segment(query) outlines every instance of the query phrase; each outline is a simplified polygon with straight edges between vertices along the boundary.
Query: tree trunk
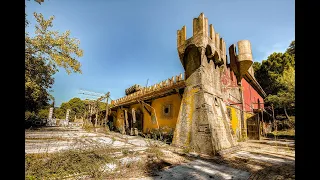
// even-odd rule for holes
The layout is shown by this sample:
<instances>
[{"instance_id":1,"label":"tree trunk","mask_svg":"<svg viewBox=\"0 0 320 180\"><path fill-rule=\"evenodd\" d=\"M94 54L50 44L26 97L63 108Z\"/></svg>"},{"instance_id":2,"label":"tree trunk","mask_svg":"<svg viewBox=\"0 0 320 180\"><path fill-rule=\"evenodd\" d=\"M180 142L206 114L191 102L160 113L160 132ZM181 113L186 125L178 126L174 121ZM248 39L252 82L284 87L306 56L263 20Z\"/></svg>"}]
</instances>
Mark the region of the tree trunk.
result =
<instances>
[{"instance_id":1,"label":"tree trunk","mask_svg":"<svg viewBox=\"0 0 320 180\"><path fill-rule=\"evenodd\" d=\"M287 113L286 108L284 105L284 111L287 118L291 123L291 120Z\"/></svg>"}]
</instances>

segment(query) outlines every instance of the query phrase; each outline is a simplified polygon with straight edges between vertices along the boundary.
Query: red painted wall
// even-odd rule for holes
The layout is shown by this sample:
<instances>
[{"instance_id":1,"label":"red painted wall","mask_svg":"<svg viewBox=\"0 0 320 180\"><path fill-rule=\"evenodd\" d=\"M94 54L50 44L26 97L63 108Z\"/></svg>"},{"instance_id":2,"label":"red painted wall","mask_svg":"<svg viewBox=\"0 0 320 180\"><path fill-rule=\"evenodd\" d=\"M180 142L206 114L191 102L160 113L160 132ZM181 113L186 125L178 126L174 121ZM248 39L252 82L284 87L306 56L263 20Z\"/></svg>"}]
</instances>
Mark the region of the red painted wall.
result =
<instances>
[{"instance_id":1,"label":"red painted wall","mask_svg":"<svg viewBox=\"0 0 320 180\"><path fill-rule=\"evenodd\" d=\"M244 105L245 105L244 107L245 111L249 111L251 112L253 111L252 108L254 109L258 109L258 98L260 102L260 108L263 108L264 106L264 101L263 99L253 87L243 78L241 81L241 83L243 87Z\"/></svg>"}]
</instances>

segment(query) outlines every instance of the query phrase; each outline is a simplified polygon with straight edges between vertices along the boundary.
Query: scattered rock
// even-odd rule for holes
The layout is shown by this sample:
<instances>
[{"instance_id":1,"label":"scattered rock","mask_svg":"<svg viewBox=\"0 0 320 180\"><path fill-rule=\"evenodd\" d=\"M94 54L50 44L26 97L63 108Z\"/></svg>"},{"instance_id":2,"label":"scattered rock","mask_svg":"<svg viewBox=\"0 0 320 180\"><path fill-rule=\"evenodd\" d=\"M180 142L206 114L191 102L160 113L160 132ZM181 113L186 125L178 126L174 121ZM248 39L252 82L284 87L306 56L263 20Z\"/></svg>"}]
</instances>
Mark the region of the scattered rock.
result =
<instances>
[{"instance_id":1,"label":"scattered rock","mask_svg":"<svg viewBox=\"0 0 320 180\"><path fill-rule=\"evenodd\" d=\"M131 163L136 162L142 159L139 157L125 157L123 158L122 158L119 160L121 165L126 165Z\"/></svg>"},{"instance_id":2,"label":"scattered rock","mask_svg":"<svg viewBox=\"0 0 320 180\"><path fill-rule=\"evenodd\" d=\"M102 171L112 171L116 169L117 167L117 165L113 163L107 163L109 164L105 164L102 168Z\"/></svg>"}]
</instances>

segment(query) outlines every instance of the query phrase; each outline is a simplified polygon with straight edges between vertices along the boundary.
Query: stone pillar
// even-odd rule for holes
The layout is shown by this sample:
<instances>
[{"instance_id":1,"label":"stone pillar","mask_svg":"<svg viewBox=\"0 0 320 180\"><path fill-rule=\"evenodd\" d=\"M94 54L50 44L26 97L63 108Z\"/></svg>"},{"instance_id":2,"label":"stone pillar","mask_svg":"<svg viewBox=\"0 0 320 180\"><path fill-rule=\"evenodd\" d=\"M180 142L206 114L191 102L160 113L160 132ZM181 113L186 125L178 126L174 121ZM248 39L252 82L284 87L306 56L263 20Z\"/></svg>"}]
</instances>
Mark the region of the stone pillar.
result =
<instances>
[{"instance_id":1,"label":"stone pillar","mask_svg":"<svg viewBox=\"0 0 320 180\"><path fill-rule=\"evenodd\" d=\"M67 109L66 116L66 123L68 124L69 120L68 117L69 119L69 114L71 110L69 109Z\"/></svg>"},{"instance_id":2,"label":"stone pillar","mask_svg":"<svg viewBox=\"0 0 320 180\"><path fill-rule=\"evenodd\" d=\"M45 125L50 126L56 125L53 123L52 114L53 116L53 108L52 106L49 110L48 118L47 120L47 124Z\"/></svg>"},{"instance_id":3,"label":"stone pillar","mask_svg":"<svg viewBox=\"0 0 320 180\"><path fill-rule=\"evenodd\" d=\"M133 123L137 123L136 122L135 109L133 107L132 109L132 117Z\"/></svg>"}]
</instances>

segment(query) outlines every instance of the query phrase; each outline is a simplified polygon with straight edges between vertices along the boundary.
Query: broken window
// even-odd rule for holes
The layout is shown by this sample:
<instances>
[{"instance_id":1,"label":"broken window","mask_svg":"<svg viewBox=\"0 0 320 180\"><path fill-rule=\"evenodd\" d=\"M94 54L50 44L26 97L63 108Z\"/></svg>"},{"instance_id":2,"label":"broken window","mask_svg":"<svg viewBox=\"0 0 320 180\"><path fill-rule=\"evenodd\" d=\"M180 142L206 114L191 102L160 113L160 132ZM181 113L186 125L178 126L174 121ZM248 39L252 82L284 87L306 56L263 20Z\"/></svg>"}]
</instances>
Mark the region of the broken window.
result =
<instances>
[{"instance_id":1,"label":"broken window","mask_svg":"<svg viewBox=\"0 0 320 180\"><path fill-rule=\"evenodd\" d=\"M165 104L164 106L163 104L162 111L162 116L165 117L172 117L172 105L170 104Z\"/></svg>"}]
</instances>

